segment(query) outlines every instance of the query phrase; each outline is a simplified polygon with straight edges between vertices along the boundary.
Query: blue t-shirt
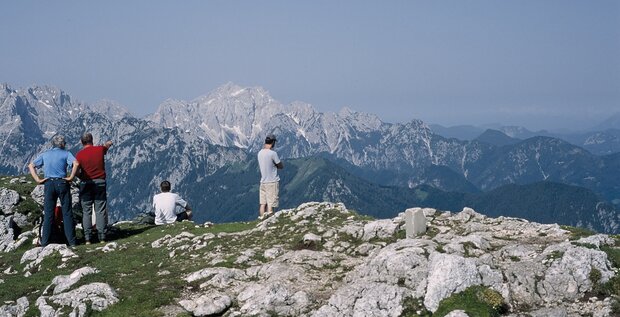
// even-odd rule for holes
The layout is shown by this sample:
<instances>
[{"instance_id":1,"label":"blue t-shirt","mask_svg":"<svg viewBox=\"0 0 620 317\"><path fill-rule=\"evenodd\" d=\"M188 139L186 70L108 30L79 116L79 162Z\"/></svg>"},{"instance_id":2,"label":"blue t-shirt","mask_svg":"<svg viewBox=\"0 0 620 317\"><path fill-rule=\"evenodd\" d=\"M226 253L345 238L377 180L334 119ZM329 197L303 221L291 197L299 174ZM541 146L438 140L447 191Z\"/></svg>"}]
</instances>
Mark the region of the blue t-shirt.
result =
<instances>
[{"instance_id":1,"label":"blue t-shirt","mask_svg":"<svg viewBox=\"0 0 620 317\"><path fill-rule=\"evenodd\" d=\"M40 168L43 167L44 175L45 178L63 178L67 176L67 169L72 167L73 163L76 159L70 152L59 148L52 148L40 154L33 162L36 168Z\"/></svg>"}]
</instances>

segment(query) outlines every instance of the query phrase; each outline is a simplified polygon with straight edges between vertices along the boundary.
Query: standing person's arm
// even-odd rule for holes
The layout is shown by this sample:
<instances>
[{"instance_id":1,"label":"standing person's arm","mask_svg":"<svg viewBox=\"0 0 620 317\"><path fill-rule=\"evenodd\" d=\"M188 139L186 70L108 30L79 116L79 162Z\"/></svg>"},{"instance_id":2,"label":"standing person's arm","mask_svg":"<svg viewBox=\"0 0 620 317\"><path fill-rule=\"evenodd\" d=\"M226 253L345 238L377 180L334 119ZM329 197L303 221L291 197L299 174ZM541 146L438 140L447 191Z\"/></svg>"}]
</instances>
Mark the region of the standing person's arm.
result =
<instances>
[{"instance_id":1,"label":"standing person's arm","mask_svg":"<svg viewBox=\"0 0 620 317\"><path fill-rule=\"evenodd\" d=\"M47 182L47 178L40 179L37 173L36 172L34 163L29 163L28 167L31 175L36 183L39 184L43 184L46 180Z\"/></svg>"},{"instance_id":2,"label":"standing person's arm","mask_svg":"<svg viewBox=\"0 0 620 317\"><path fill-rule=\"evenodd\" d=\"M71 182L75 176L79 167L79 163L77 159L69 152L67 154L66 160L66 164L68 165L72 165L72 168L70 176L64 178L66 181Z\"/></svg>"},{"instance_id":3,"label":"standing person's arm","mask_svg":"<svg viewBox=\"0 0 620 317\"><path fill-rule=\"evenodd\" d=\"M274 153L272 158L273 162L277 169L283 169L284 166L282 162L279 158L276 152L274 150L273 154Z\"/></svg>"},{"instance_id":4,"label":"standing person's arm","mask_svg":"<svg viewBox=\"0 0 620 317\"><path fill-rule=\"evenodd\" d=\"M107 153L109 149L113 144L114 143L110 140L106 141L103 145L104 151L103 150L104 155L107 154Z\"/></svg>"},{"instance_id":5,"label":"standing person's arm","mask_svg":"<svg viewBox=\"0 0 620 317\"><path fill-rule=\"evenodd\" d=\"M65 177L64 179L69 182L71 182L74 178L76 174L79 167L79 162L76 160L74 160L72 164L72 169L71 173L69 177Z\"/></svg>"}]
</instances>

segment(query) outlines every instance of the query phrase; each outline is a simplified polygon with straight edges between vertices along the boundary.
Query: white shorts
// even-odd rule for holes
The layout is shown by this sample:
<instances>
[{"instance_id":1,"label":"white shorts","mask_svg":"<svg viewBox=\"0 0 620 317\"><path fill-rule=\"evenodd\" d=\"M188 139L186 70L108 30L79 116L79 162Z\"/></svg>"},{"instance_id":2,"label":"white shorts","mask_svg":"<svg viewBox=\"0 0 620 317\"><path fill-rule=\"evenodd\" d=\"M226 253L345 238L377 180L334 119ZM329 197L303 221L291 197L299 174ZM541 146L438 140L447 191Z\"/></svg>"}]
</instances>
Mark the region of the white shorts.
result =
<instances>
[{"instance_id":1,"label":"white shorts","mask_svg":"<svg viewBox=\"0 0 620 317\"><path fill-rule=\"evenodd\" d=\"M271 183L261 183L259 190L259 202L262 206L266 204L271 207L278 207L279 199L279 182L273 182Z\"/></svg>"}]
</instances>

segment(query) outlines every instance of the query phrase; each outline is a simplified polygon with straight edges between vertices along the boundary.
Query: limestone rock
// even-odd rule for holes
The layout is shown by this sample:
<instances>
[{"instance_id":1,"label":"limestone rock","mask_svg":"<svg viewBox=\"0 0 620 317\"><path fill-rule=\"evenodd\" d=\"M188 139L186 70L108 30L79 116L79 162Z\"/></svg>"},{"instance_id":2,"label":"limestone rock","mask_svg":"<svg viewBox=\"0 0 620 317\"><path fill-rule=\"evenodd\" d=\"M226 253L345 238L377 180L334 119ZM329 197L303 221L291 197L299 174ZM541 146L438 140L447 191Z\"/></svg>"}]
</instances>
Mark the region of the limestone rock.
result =
<instances>
[{"instance_id":1,"label":"limestone rock","mask_svg":"<svg viewBox=\"0 0 620 317\"><path fill-rule=\"evenodd\" d=\"M20 199L19 193L13 190L5 188L0 188L0 212L5 214L5 215L13 213L13 209L18 203Z\"/></svg>"},{"instance_id":2,"label":"limestone rock","mask_svg":"<svg viewBox=\"0 0 620 317\"><path fill-rule=\"evenodd\" d=\"M12 217L8 217L0 215L0 252L8 252L14 249L13 242L14 244L14 235L15 235L14 231L15 225L12 219Z\"/></svg>"},{"instance_id":3,"label":"limestone rock","mask_svg":"<svg viewBox=\"0 0 620 317\"><path fill-rule=\"evenodd\" d=\"M602 246L610 245L614 245L615 242L614 239L607 235L601 234L596 234L598 235L594 235L586 237L581 238L574 242L581 244L590 244L596 246L598 249Z\"/></svg>"},{"instance_id":4,"label":"limestone rock","mask_svg":"<svg viewBox=\"0 0 620 317\"><path fill-rule=\"evenodd\" d=\"M403 309L401 304L404 299L405 289L400 287L383 283L371 283L365 284L359 283L345 288L340 288L329 300L328 304L321 307L311 316L316 317L347 316L384 316L397 317L401 315Z\"/></svg>"},{"instance_id":5,"label":"limestone rock","mask_svg":"<svg viewBox=\"0 0 620 317\"><path fill-rule=\"evenodd\" d=\"M284 252L283 248L278 246L279 247L274 247L266 250L264 251L263 256L268 259L274 259L280 255Z\"/></svg>"},{"instance_id":6,"label":"limestone rock","mask_svg":"<svg viewBox=\"0 0 620 317\"><path fill-rule=\"evenodd\" d=\"M307 312L311 303L306 293L302 291L294 291L281 283L276 283L260 284L251 284L242 291L237 297L240 304L240 312L245 315L268 316L273 313L279 316L298 316Z\"/></svg>"},{"instance_id":7,"label":"limestone rock","mask_svg":"<svg viewBox=\"0 0 620 317\"><path fill-rule=\"evenodd\" d=\"M45 205L44 204L44 185L37 185L31 193L31 198L37 203L41 206Z\"/></svg>"},{"instance_id":8,"label":"limestone rock","mask_svg":"<svg viewBox=\"0 0 620 317\"><path fill-rule=\"evenodd\" d=\"M29 223L28 218L26 215L19 213L14 213L11 217L16 226L20 228L24 228L30 225L30 221Z\"/></svg>"},{"instance_id":9,"label":"limestone rock","mask_svg":"<svg viewBox=\"0 0 620 317\"><path fill-rule=\"evenodd\" d=\"M32 249L25 252L22 257L20 261L21 264L29 262L24 269L24 271L29 270L34 267L40 264L43 260L45 258L56 252L60 253L63 262L69 259L78 256L69 248L63 244L50 244L44 247L36 247Z\"/></svg>"},{"instance_id":10,"label":"limestone rock","mask_svg":"<svg viewBox=\"0 0 620 317\"><path fill-rule=\"evenodd\" d=\"M29 300L25 296L18 299L15 304L6 304L0 307L0 316L15 317L20 317L24 316L29 307Z\"/></svg>"},{"instance_id":11,"label":"limestone rock","mask_svg":"<svg viewBox=\"0 0 620 317\"><path fill-rule=\"evenodd\" d=\"M185 278L186 281L191 283L192 282L202 280L208 280L200 286L203 288L209 286L217 288L226 288L239 281L244 281L248 279L248 277L244 271L239 269L218 267L216 268L206 268L196 272L192 273Z\"/></svg>"},{"instance_id":12,"label":"limestone rock","mask_svg":"<svg viewBox=\"0 0 620 317\"><path fill-rule=\"evenodd\" d=\"M383 219L370 222L364 225L362 238L364 241L368 241L374 238L388 238L393 236L396 232L400 224L394 222L390 219Z\"/></svg>"},{"instance_id":13,"label":"limestone rock","mask_svg":"<svg viewBox=\"0 0 620 317\"><path fill-rule=\"evenodd\" d=\"M186 232L167 235L151 243L142 244L147 248L161 248L162 253L171 255L182 264L203 265L184 277L188 284L175 303L160 311L166 314L184 309L193 315L258 316L399 316L412 307L404 307L412 299L431 311L436 311L440 301L472 286L479 285L499 292L514 317L530 316L610 316L615 299L591 297L596 283L591 280L593 270L601 284L609 280L618 272L601 249L604 245L615 247L615 239L606 235L595 235L575 241L568 240L572 234L556 225L539 224L509 217L489 218L469 209L455 213L413 208L424 218L432 232L405 239L394 239L399 229L406 228L406 212L392 219L372 220L362 219L348 212L342 204L322 203L308 203L294 209L283 210L246 231L197 234ZM61 314L83 315L91 309L106 307L118 299L111 286L98 286L96 290L77 286L82 276L96 273L97 269L85 267L65 276L57 276L34 304L43 316L55 316ZM64 245L51 245L45 248L34 248L25 252L21 261L26 267L24 274L36 274L33 269L48 255L60 253L65 261L77 256ZM164 265L167 261L157 259L162 262L153 273L155 278L164 279L175 271ZM127 247L120 241L106 245L111 250ZM14 309L16 301L12 299L0 309ZM320 241L316 248L300 245L304 239L309 244ZM19 274L14 269L3 267L4 274ZM447 316L468 316L462 311L453 311ZM167 231L163 226L154 230Z\"/></svg>"},{"instance_id":14,"label":"limestone rock","mask_svg":"<svg viewBox=\"0 0 620 317\"><path fill-rule=\"evenodd\" d=\"M583 247L577 247L567 243L548 248L552 255L557 254L558 258L553 260L544 274L544 278L541 283L538 283L538 292L547 302L551 303L559 301L574 300L581 298L593 286L590 280L589 275L592 269L597 269L601 274L601 282L607 282L614 274L609 265L606 254L604 252Z\"/></svg>"},{"instance_id":15,"label":"limestone rock","mask_svg":"<svg viewBox=\"0 0 620 317\"><path fill-rule=\"evenodd\" d=\"M304 244L313 243L318 243L322 241L322 237L318 235L312 233L308 233L304 235L303 240Z\"/></svg>"},{"instance_id":16,"label":"limestone rock","mask_svg":"<svg viewBox=\"0 0 620 317\"><path fill-rule=\"evenodd\" d=\"M224 294L216 293L208 293L210 294L205 294L193 299L181 300L179 303L182 307L193 314L193 316L205 316L218 315L222 313L232 305L232 301L230 297Z\"/></svg>"},{"instance_id":17,"label":"limestone rock","mask_svg":"<svg viewBox=\"0 0 620 317\"><path fill-rule=\"evenodd\" d=\"M429 310L433 312L438 308L439 302L443 299L448 297L454 293L464 291L467 287L481 284L481 278L478 272L475 260L470 258L464 258L460 256L450 254L432 253L430 257L427 292L424 298L424 304Z\"/></svg>"},{"instance_id":18,"label":"limestone rock","mask_svg":"<svg viewBox=\"0 0 620 317\"><path fill-rule=\"evenodd\" d=\"M59 315L65 306L72 308L71 314L74 316L85 316L89 308L96 311L101 311L105 309L109 306L119 301L117 293L106 283L91 283L80 287L71 291L58 294L48 297L42 296L37 299L37 304L42 316L50 314ZM52 302L55 306L61 306L55 311L50 304L46 301Z\"/></svg>"},{"instance_id":19,"label":"limestone rock","mask_svg":"<svg viewBox=\"0 0 620 317\"><path fill-rule=\"evenodd\" d=\"M117 250L118 246L118 243L114 242L109 242L111 243L106 243L106 245L105 246L101 248L101 251L105 253L111 252Z\"/></svg>"},{"instance_id":20,"label":"limestone rock","mask_svg":"<svg viewBox=\"0 0 620 317\"><path fill-rule=\"evenodd\" d=\"M89 267L84 267L79 269L78 269L73 272L69 275L56 276L52 281L52 284L47 289L53 287L53 294L58 294L67 290L72 286L78 282L82 277L91 274L98 273L99 270Z\"/></svg>"}]
</instances>

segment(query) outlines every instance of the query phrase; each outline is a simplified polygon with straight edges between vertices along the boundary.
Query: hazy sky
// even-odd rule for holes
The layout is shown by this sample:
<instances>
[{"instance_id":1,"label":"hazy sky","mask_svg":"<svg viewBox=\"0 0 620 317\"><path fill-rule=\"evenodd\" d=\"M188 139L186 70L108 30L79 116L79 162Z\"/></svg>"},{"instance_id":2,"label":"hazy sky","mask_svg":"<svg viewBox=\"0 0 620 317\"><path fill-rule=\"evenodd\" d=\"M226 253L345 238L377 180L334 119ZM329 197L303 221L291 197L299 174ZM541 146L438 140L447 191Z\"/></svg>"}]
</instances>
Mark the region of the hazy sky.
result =
<instances>
[{"instance_id":1,"label":"hazy sky","mask_svg":"<svg viewBox=\"0 0 620 317\"><path fill-rule=\"evenodd\" d=\"M33 1L4 1L0 23L0 81L10 83L16 88L39 84L56 85L78 99L90 102L105 98L117 101L139 115L152 113L163 100L169 98L189 100L204 94L229 81L245 86L262 86L281 102L306 101L322 111L336 111L346 105L358 111L376 113L385 121L398 122L417 118L446 125L491 123L518 124L534 129L563 127L576 129L594 124L620 110L620 2L616 0L437 1Z\"/></svg>"}]
</instances>

